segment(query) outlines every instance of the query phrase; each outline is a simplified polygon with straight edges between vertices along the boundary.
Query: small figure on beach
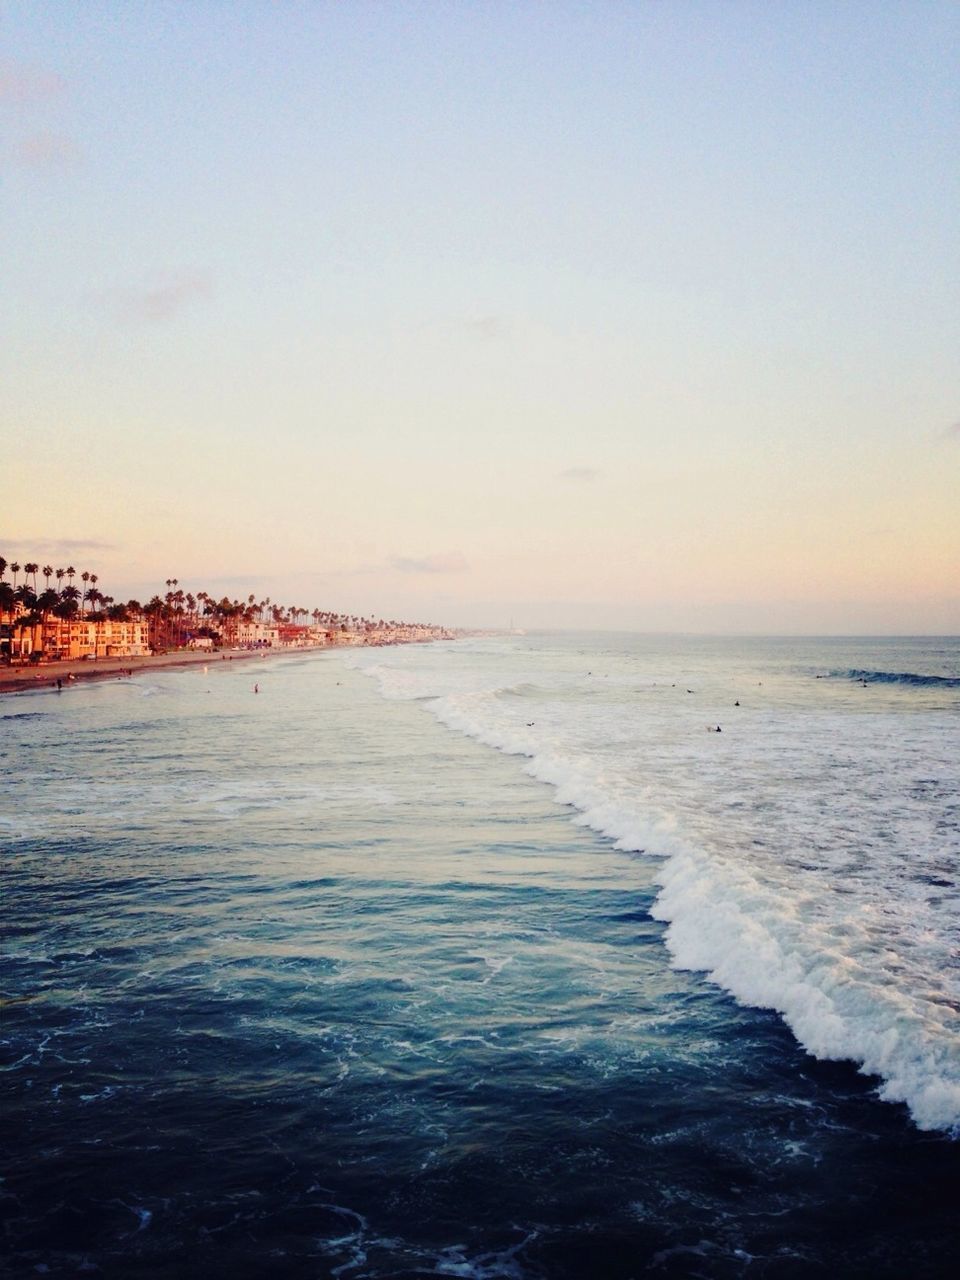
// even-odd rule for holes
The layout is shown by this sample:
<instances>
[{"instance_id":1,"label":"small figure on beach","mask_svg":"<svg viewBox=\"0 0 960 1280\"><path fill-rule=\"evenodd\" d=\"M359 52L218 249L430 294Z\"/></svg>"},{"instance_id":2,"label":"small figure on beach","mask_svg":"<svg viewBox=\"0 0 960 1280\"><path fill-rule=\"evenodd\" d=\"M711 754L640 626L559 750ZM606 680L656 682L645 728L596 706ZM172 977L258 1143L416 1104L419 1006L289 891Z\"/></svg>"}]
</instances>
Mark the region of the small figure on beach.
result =
<instances>
[{"instance_id":1,"label":"small figure on beach","mask_svg":"<svg viewBox=\"0 0 960 1280\"><path fill-rule=\"evenodd\" d=\"M257 694L259 693L259 684L255 682L254 689L254 693Z\"/></svg>"},{"instance_id":2,"label":"small figure on beach","mask_svg":"<svg viewBox=\"0 0 960 1280\"><path fill-rule=\"evenodd\" d=\"M739 700L736 700L734 704L734 706L739 707L740 705Z\"/></svg>"},{"instance_id":3,"label":"small figure on beach","mask_svg":"<svg viewBox=\"0 0 960 1280\"><path fill-rule=\"evenodd\" d=\"M722 731L720 726L718 725L717 725L714 731L717 733L719 733Z\"/></svg>"}]
</instances>

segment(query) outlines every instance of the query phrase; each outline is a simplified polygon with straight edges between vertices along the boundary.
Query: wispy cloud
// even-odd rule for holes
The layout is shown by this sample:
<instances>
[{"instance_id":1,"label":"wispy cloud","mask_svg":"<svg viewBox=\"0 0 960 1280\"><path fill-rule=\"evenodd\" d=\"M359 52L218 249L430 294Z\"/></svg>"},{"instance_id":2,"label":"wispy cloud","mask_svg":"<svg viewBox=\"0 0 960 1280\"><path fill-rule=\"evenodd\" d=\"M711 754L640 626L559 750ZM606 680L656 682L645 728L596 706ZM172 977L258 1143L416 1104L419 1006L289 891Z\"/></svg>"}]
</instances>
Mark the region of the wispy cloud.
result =
<instances>
[{"instance_id":1,"label":"wispy cloud","mask_svg":"<svg viewBox=\"0 0 960 1280\"><path fill-rule=\"evenodd\" d=\"M21 167L33 169L43 169L61 167L75 163L80 159L80 152L75 142L68 136L48 131L39 131L21 138L12 148L13 161Z\"/></svg>"},{"instance_id":2,"label":"wispy cloud","mask_svg":"<svg viewBox=\"0 0 960 1280\"><path fill-rule=\"evenodd\" d=\"M64 80L59 74L40 68L18 63L11 60L0 60L0 102L25 103L47 100L60 94L64 88Z\"/></svg>"},{"instance_id":3,"label":"wispy cloud","mask_svg":"<svg viewBox=\"0 0 960 1280\"><path fill-rule=\"evenodd\" d=\"M34 554L40 556L69 556L84 552L104 552L118 550L116 544L90 539L8 538L0 537L0 546L18 554Z\"/></svg>"},{"instance_id":4,"label":"wispy cloud","mask_svg":"<svg viewBox=\"0 0 960 1280\"><path fill-rule=\"evenodd\" d=\"M442 574L462 572L468 569L468 565L461 553L446 553L444 554L434 554L419 558L411 557L396 557L392 559L391 565L395 570L406 573L433 574Z\"/></svg>"},{"instance_id":5,"label":"wispy cloud","mask_svg":"<svg viewBox=\"0 0 960 1280\"><path fill-rule=\"evenodd\" d=\"M213 286L210 276L203 272L181 272L169 276L155 283L138 288L131 288L113 291L108 295L118 319L123 322L152 323L170 319L193 303L212 296Z\"/></svg>"},{"instance_id":6,"label":"wispy cloud","mask_svg":"<svg viewBox=\"0 0 960 1280\"><path fill-rule=\"evenodd\" d=\"M583 466L579 466L566 469L558 473L558 478L579 483L588 483L593 481L599 477L600 473L597 469Z\"/></svg>"}]
</instances>

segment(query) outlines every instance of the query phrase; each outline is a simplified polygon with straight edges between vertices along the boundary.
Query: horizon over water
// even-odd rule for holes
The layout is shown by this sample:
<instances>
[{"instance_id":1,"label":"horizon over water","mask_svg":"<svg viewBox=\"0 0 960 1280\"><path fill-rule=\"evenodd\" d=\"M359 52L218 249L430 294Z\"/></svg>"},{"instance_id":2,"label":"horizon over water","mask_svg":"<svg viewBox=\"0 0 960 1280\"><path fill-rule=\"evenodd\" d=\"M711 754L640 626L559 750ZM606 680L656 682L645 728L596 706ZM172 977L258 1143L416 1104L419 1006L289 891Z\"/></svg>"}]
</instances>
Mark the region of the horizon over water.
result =
<instances>
[{"instance_id":1,"label":"horizon over water","mask_svg":"<svg viewBox=\"0 0 960 1280\"><path fill-rule=\"evenodd\" d=\"M720 637L535 632L420 645L288 655L0 699L0 849L3 855L3 1251L9 1275L392 1277L456 1276L487 1280L661 1277L948 1276L956 1265L960 1174L960 640L949 637Z\"/></svg>"}]
</instances>

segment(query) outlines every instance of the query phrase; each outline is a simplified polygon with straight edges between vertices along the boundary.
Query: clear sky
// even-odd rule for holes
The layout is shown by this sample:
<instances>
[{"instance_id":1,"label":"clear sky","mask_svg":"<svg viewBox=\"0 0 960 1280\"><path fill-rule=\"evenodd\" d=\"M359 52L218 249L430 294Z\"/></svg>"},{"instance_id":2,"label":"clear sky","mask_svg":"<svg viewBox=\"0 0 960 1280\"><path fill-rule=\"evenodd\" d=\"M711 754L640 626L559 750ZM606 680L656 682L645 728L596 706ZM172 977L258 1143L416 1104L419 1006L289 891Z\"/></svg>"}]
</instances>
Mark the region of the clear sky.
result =
<instances>
[{"instance_id":1,"label":"clear sky","mask_svg":"<svg viewBox=\"0 0 960 1280\"><path fill-rule=\"evenodd\" d=\"M116 598L149 597L173 576L185 587L353 612L463 624L785 632L960 632L960 5L933 0L816 2L340 3L5 3L0 5L0 555L90 569Z\"/></svg>"}]
</instances>

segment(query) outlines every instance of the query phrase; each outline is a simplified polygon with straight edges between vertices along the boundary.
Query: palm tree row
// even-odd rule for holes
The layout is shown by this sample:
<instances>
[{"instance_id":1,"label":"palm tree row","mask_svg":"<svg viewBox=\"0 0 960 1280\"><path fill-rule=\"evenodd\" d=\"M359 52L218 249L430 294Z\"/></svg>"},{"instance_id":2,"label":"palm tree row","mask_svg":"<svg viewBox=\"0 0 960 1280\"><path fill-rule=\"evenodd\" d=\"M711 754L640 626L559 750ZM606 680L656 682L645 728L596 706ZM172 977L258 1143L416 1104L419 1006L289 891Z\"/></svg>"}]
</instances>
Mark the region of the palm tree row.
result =
<instances>
[{"instance_id":1,"label":"palm tree row","mask_svg":"<svg viewBox=\"0 0 960 1280\"><path fill-rule=\"evenodd\" d=\"M79 576L83 587L73 585L78 572L72 565L62 568L34 563L9 562L0 555L0 614L16 615L24 623L45 623L51 616L66 619L148 621L152 648L180 647L196 636L207 636L217 641L225 630L235 628L238 623L263 623L305 625L309 618L315 627L330 632L366 632L420 625L322 610L274 603L269 597L259 600L251 593L245 601L224 596L219 599L203 591L185 593L176 578L166 579L166 594L155 594L145 605L134 599L119 603L98 589L99 575L84 570ZM42 591L38 590L37 575L42 573L46 585ZM12 586L5 578L8 568L13 576ZM56 578L56 587L51 586L51 578ZM24 581L17 583L22 571Z\"/></svg>"}]
</instances>

